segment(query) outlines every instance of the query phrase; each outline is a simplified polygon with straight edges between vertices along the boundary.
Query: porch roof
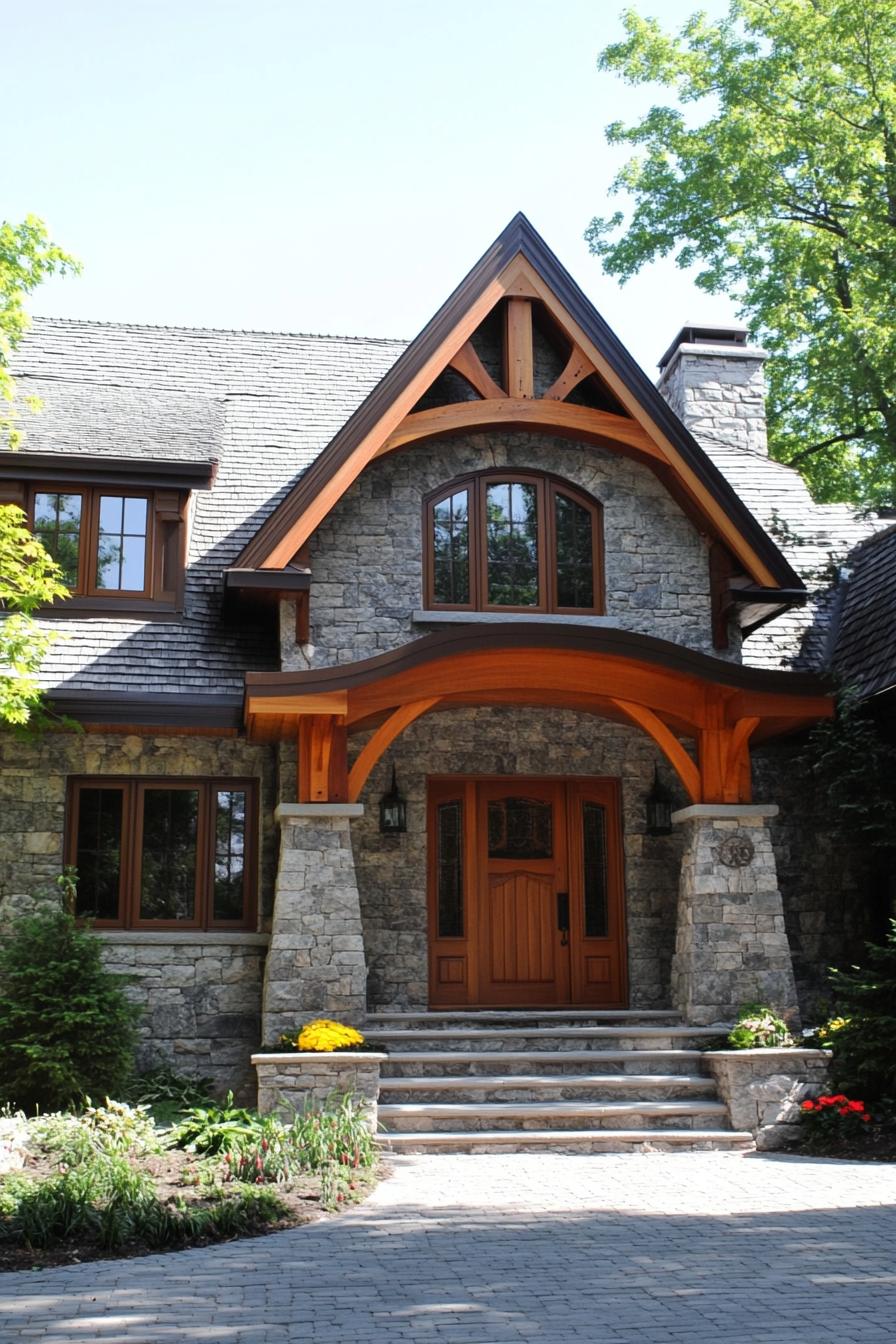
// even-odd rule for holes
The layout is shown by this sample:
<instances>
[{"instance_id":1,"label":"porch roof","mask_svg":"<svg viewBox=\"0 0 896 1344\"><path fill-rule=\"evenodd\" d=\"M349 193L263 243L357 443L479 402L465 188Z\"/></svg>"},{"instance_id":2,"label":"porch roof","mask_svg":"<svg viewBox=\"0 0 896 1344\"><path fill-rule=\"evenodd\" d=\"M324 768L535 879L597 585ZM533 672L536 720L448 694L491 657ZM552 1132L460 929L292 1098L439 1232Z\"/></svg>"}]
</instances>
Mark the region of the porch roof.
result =
<instances>
[{"instance_id":1,"label":"porch roof","mask_svg":"<svg viewBox=\"0 0 896 1344\"><path fill-rule=\"evenodd\" d=\"M692 801L748 801L749 791L749 743L803 727L833 713L833 700L821 678L813 674L755 669L707 655L656 637L615 629L532 623L511 626L462 627L431 633L389 652L349 664L307 671L246 674L245 719L250 736L271 740L298 736L308 771L299 791L335 802L334 788L355 801L375 762L399 733L421 714L462 704L512 703L560 706L635 723L654 738L678 773ZM336 778L330 758L348 733L376 729L343 782ZM697 760L681 745L680 737L696 740Z\"/></svg>"}]
</instances>

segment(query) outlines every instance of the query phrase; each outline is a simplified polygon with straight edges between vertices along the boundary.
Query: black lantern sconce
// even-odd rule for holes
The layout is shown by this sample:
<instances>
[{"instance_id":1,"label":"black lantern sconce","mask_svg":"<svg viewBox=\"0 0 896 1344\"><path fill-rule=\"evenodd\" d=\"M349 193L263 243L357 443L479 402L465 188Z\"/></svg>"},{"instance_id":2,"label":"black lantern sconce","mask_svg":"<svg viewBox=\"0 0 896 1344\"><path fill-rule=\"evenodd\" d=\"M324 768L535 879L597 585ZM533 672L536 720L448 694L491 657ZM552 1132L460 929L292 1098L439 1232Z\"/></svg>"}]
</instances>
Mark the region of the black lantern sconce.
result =
<instances>
[{"instance_id":1,"label":"black lantern sconce","mask_svg":"<svg viewBox=\"0 0 896 1344\"><path fill-rule=\"evenodd\" d=\"M657 767L655 765L655 776L653 785L645 800L646 822L646 830L648 835L669 835L672 831L672 821L673 799L671 794L662 784L659 779Z\"/></svg>"},{"instance_id":2,"label":"black lantern sconce","mask_svg":"<svg viewBox=\"0 0 896 1344\"><path fill-rule=\"evenodd\" d=\"M392 770L391 785L389 791L380 798L380 832L384 834L395 835L406 832L407 826L407 806L406 801L399 791L397 784L395 766L393 761Z\"/></svg>"}]
</instances>

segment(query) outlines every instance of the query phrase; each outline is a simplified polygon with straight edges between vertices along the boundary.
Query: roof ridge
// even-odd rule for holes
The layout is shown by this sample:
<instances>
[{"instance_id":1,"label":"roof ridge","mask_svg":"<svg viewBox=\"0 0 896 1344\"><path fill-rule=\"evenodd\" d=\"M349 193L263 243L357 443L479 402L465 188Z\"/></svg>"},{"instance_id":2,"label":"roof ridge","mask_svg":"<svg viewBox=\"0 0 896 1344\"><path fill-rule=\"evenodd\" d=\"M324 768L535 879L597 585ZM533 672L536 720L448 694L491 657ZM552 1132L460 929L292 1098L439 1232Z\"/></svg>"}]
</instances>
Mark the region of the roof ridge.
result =
<instances>
[{"instance_id":1,"label":"roof ridge","mask_svg":"<svg viewBox=\"0 0 896 1344\"><path fill-rule=\"evenodd\" d=\"M258 328L236 328L105 320L101 319L57 317L44 314L36 314L31 316L31 324L50 323L58 325L81 326L159 331L206 333L226 335L241 335L282 336L301 339L338 341L349 343L410 345L410 338L403 338L379 336L358 336Z\"/></svg>"}]
</instances>

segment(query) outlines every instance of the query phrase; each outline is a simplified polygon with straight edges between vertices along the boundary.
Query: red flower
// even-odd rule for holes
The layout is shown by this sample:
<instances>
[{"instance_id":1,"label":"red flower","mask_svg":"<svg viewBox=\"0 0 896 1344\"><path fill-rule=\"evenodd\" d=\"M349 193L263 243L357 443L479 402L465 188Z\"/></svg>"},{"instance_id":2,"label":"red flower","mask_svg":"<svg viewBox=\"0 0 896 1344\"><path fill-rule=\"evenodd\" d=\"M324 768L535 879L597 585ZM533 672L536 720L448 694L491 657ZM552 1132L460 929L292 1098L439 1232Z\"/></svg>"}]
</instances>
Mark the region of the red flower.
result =
<instances>
[{"instance_id":1,"label":"red flower","mask_svg":"<svg viewBox=\"0 0 896 1344\"><path fill-rule=\"evenodd\" d=\"M864 1122L868 1122L872 1119L869 1113L863 1113L860 1118Z\"/></svg>"},{"instance_id":2,"label":"red flower","mask_svg":"<svg viewBox=\"0 0 896 1344\"><path fill-rule=\"evenodd\" d=\"M864 1111L864 1102L857 1100L849 1101L849 1110L856 1112L860 1112Z\"/></svg>"},{"instance_id":3,"label":"red flower","mask_svg":"<svg viewBox=\"0 0 896 1344\"><path fill-rule=\"evenodd\" d=\"M839 1106L839 1114L842 1116L847 1116L851 1113L849 1105Z\"/></svg>"},{"instance_id":4,"label":"red flower","mask_svg":"<svg viewBox=\"0 0 896 1344\"><path fill-rule=\"evenodd\" d=\"M805 1111L811 1111L815 1110L815 1103L810 1099L806 1099L801 1104L801 1109Z\"/></svg>"},{"instance_id":5,"label":"red flower","mask_svg":"<svg viewBox=\"0 0 896 1344\"><path fill-rule=\"evenodd\" d=\"M837 1094L832 1097L832 1101L836 1103L842 1104L847 1103L849 1099L843 1094Z\"/></svg>"}]
</instances>

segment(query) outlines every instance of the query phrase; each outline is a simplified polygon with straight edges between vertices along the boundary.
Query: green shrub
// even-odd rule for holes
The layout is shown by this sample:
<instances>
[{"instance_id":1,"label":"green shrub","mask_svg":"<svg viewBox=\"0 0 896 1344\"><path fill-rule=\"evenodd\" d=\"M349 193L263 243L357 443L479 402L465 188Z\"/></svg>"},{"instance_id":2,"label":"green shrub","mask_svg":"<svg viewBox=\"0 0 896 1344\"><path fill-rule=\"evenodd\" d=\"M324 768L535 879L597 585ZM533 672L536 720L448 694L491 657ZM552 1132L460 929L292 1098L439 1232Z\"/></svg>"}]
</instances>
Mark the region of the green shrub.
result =
<instances>
[{"instance_id":1,"label":"green shrub","mask_svg":"<svg viewBox=\"0 0 896 1344\"><path fill-rule=\"evenodd\" d=\"M134 1077L127 1090L126 1097L128 1101L150 1109L157 1124L173 1125L191 1108L211 1105L213 1101L213 1080L204 1077L198 1078L181 1075L167 1065L160 1065Z\"/></svg>"},{"instance_id":2,"label":"green shrub","mask_svg":"<svg viewBox=\"0 0 896 1344\"><path fill-rule=\"evenodd\" d=\"M727 1038L728 1044L732 1049L743 1049L785 1047L793 1046L794 1042L785 1022L768 1006L757 1004L748 1004L741 1009L734 1027Z\"/></svg>"},{"instance_id":3,"label":"green shrub","mask_svg":"<svg viewBox=\"0 0 896 1344\"><path fill-rule=\"evenodd\" d=\"M833 1051L832 1077L836 1086L845 1093L861 1096L872 1102L896 1105L896 921L892 921L887 941L884 945L867 944L868 963L864 968L853 967L846 971L832 970L830 977L844 1021L827 1043Z\"/></svg>"},{"instance_id":4,"label":"green shrub","mask_svg":"<svg viewBox=\"0 0 896 1344\"><path fill-rule=\"evenodd\" d=\"M229 1091L223 1105L212 1103L206 1106L190 1106L182 1119L171 1131L170 1138L171 1145L193 1152L212 1156L231 1150L243 1141L254 1141L258 1134L260 1119L257 1112L233 1105L233 1093Z\"/></svg>"},{"instance_id":5,"label":"green shrub","mask_svg":"<svg viewBox=\"0 0 896 1344\"><path fill-rule=\"evenodd\" d=\"M120 1093L132 1072L138 1009L127 1001L122 988L123 978L109 973L102 964L100 942L76 923L72 916L55 907L16 921L0 952L0 1099L28 1110L55 1110L82 1103L87 1095L104 1096Z\"/></svg>"}]
</instances>

